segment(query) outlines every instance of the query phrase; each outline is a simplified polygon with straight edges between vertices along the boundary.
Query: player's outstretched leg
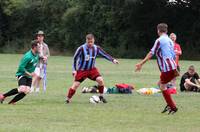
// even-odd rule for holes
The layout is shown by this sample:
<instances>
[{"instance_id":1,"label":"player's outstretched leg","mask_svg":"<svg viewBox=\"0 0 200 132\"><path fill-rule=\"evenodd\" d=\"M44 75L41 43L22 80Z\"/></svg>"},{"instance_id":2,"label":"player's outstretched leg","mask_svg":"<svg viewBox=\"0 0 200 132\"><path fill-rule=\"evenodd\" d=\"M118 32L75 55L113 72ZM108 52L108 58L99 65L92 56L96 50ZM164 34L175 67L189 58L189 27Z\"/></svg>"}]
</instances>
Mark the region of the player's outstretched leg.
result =
<instances>
[{"instance_id":1,"label":"player's outstretched leg","mask_svg":"<svg viewBox=\"0 0 200 132\"><path fill-rule=\"evenodd\" d=\"M178 109L175 104L170 94L167 89L165 84L160 84L160 88L162 91L163 96L167 104L167 105L163 111L161 112L164 113L166 112L169 111L169 114L175 114L173 113L177 112Z\"/></svg>"},{"instance_id":2,"label":"player's outstretched leg","mask_svg":"<svg viewBox=\"0 0 200 132\"><path fill-rule=\"evenodd\" d=\"M99 99L100 97L100 101L104 102L102 103L107 103L106 99L103 97L104 89L104 82L102 77L100 76L96 78L96 82L98 83L98 89L100 94Z\"/></svg>"},{"instance_id":3,"label":"player's outstretched leg","mask_svg":"<svg viewBox=\"0 0 200 132\"><path fill-rule=\"evenodd\" d=\"M22 99L26 96L26 94L22 92L22 93L17 94L8 104L14 104L18 101Z\"/></svg>"},{"instance_id":4,"label":"player's outstretched leg","mask_svg":"<svg viewBox=\"0 0 200 132\"><path fill-rule=\"evenodd\" d=\"M25 86L23 85L19 87L18 90L18 94L7 104L14 104L25 97L26 95L26 94L30 93L30 87L29 86Z\"/></svg>"},{"instance_id":5,"label":"player's outstretched leg","mask_svg":"<svg viewBox=\"0 0 200 132\"><path fill-rule=\"evenodd\" d=\"M70 103L72 98L75 93L77 88L80 86L80 82L75 81L72 86L73 87L69 88L68 93L66 99L66 103Z\"/></svg>"},{"instance_id":6,"label":"player's outstretched leg","mask_svg":"<svg viewBox=\"0 0 200 132\"><path fill-rule=\"evenodd\" d=\"M0 102L3 103L4 99L7 97L14 95L18 93L18 89L16 88L13 89L4 94L0 94Z\"/></svg>"}]
</instances>

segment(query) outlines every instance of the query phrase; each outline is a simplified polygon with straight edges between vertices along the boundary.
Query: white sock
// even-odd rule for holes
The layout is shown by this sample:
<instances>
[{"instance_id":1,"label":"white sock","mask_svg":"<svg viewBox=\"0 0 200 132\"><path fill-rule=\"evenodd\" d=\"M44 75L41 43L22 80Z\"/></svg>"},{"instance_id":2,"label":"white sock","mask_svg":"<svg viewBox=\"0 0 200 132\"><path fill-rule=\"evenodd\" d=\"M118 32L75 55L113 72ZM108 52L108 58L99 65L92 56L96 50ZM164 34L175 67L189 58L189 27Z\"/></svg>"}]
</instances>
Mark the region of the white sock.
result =
<instances>
[{"instance_id":1,"label":"white sock","mask_svg":"<svg viewBox=\"0 0 200 132\"><path fill-rule=\"evenodd\" d=\"M30 90L31 93L34 92L34 87L32 86Z\"/></svg>"},{"instance_id":2,"label":"white sock","mask_svg":"<svg viewBox=\"0 0 200 132\"><path fill-rule=\"evenodd\" d=\"M40 88L36 88L36 92L39 92L40 90Z\"/></svg>"}]
</instances>

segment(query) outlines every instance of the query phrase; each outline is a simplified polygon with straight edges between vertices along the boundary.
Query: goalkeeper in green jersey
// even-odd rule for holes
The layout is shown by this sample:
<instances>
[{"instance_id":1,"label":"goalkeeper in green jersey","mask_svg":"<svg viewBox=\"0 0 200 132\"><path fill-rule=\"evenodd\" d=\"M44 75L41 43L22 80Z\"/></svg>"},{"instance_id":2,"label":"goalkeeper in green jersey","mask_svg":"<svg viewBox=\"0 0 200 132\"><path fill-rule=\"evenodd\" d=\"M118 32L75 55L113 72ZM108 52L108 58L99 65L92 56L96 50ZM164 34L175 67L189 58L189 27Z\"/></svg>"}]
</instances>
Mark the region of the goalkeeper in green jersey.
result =
<instances>
[{"instance_id":1,"label":"goalkeeper in green jersey","mask_svg":"<svg viewBox=\"0 0 200 132\"><path fill-rule=\"evenodd\" d=\"M25 53L19 64L18 69L16 73L16 76L18 80L18 88L15 88L11 90L4 94L0 94L0 101L2 104L5 99L5 98L10 96L17 95L8 103L10 104L14 104L18 101L22 99L30 92L30 88L32 83L32 77L36 76L35 75L34 71L38 62L39 59L38 54L38 50L37 46L38 42L34 40L31 44L31 50Z\"/></svg>"}]
</instances>

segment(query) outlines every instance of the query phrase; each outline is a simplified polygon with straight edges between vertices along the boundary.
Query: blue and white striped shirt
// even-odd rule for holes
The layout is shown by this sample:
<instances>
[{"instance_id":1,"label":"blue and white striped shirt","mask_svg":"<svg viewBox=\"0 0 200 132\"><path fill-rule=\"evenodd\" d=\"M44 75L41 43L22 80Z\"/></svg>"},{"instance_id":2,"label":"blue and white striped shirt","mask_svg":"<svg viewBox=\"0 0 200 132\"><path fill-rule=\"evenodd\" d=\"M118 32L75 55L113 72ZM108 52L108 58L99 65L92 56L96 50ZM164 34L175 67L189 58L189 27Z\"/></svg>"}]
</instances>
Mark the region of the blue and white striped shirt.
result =
<instances>
[{"instance_id":1,"label":"blue and white striped shirt","mask_svg":"<svg viewBox=\"0 0 200 132\"><path fill-rule=\"evenodd\" d=\"M84 70L89 70L95 67L95 64L96 58L99 54L100 55L106 59L112 62L114 61L113 57L108 54L100 47L94 44L92 47L89 47L86 43L82 45L76 50L73 60L73 67L72 65L73 71Z\"/></svg>"}]
</instances>

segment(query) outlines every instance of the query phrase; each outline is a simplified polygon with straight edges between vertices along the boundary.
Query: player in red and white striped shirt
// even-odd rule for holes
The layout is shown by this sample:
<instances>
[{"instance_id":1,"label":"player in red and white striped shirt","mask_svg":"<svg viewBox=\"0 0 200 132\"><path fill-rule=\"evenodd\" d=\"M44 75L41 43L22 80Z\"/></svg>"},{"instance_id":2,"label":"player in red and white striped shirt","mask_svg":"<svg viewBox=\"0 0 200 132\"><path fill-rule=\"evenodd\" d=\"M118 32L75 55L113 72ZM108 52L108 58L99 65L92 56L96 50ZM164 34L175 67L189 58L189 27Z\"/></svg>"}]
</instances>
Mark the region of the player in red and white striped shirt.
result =
<instances>
[{"instance_id":1,"label":"player in red and white striped shirt","mask_svg":"<svg viewBox=\"0 0 200 132\"><path fill-rule=\"evenodd\" d=\"M176 105L172 99L171 96L166 87L167 83L174 79L177 75L178 77L178 73L176 70L175 56L173 44L172 40L168 37L167 32L167 28L168 28L167 24L163 23L159 24L158 23L157 30L159 37L155 42L154 46L153 47L143 60L137 64L136 65L136 71L140 71L142 68L143 64L145 64L148 60L152 58L153 54L157 56L157 61L159 68L161 72L159 84L159 86L162 92L164 98L167 104L167 105L163 111L161 112L164 113L168 111L169 111L169 114L177 112L178 109L177 109Z\"/></svg>"}]
</instances>

